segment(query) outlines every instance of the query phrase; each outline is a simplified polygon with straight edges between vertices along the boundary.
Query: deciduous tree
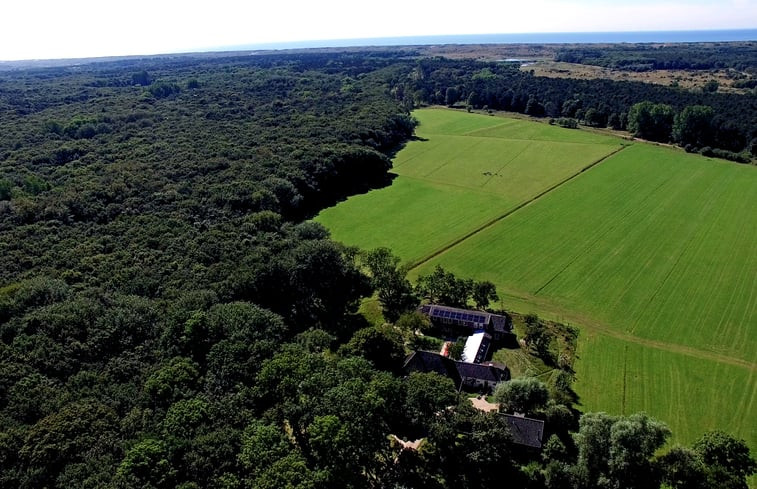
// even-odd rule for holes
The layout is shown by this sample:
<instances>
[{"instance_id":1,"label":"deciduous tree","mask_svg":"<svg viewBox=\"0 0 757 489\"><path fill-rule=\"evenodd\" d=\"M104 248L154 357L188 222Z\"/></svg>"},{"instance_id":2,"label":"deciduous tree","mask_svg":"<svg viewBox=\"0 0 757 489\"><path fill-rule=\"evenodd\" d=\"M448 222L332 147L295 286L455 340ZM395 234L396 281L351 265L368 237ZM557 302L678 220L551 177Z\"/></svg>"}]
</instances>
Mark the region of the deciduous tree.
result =
<instances>
[{"instance_id":1,"label":"deciduous tree","mask_svg":"<svg viewBox=\"0 0 757 489\"><path fill-rule=\"evenodd\" d=\"M495 390L493 395L496 402L500 403L501 410L510 413L518 413L526 415L532 415L546 405L549 398L549 391L546 385L537 379L530 377L514 379L508 382L500 383Z\"/></svg>"}]
</instances>

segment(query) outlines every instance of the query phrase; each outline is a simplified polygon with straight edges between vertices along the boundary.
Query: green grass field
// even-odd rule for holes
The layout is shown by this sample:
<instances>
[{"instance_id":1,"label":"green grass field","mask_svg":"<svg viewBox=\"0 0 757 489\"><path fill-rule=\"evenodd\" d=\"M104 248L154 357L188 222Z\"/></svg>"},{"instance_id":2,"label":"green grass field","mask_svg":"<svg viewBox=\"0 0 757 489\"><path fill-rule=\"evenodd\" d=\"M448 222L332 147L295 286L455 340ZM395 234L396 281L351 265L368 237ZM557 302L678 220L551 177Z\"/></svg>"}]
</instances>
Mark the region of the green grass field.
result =
<instances>
[{"instance_id":1,"label":"green grass field","mask_svg":"<svg viewBox=\"0 0 757 489\"><path fill-rule=\"evenodd\" d=\"M736 434L747 441L754 451L757 444L757 424L754 419L757 408L757 383L754 370L642 345L635 342L621 340L582 328L579 344L580 360L577 364L577 378L582 409L623 414L645 411L669 424L673 432L672 442L684 444L695 440L706 430L723 429Z\"/></svg>"},{"instance_id":2,"label":"green grass field","mask_svg":"<svg viewBox=\"0 0 757 489\"><path fill-rule=\"evenodd\" d=\"M388 187L352 197L338 206L323 211L316 219L330 229L334 238L345 243L368 249L383 246L392 248L395 254L407 261L419 260L438 248L448 244L477 225L495 218L504 210L513 205L505 198L458 187L399 177ZM428 216L432 209L437 216ZM444 215L443 221L437 218Z\"/></svg>"},{"instance_id":3,"label":"green grass field","mask_svg":"<svg viewBox=\"0 0 757 489\"><path fill-rule=\"evenodd\" d=\"M757 323L757 230L752 217L757 204L757 169L724 162L712 162L668 149L636 144L516 213L481 232L422 266L419 272L426 273L437 263L458 273L492 280L504 289L550 301L562 309L573 310L627 334L682 345L729 356L754 364L757 360L757 328L745 326Z\"/></svg>"},{"instance_id":4,"label":"green grass field","mask_svg":"<svg viewBox=\"0 0 757 489\"><path fill-rule=\"evenodd\" d=\"M335 239L366 248L389 246L407 262L417 261L447 246L460 237L495 219L609 154L621 148L621 140L529 122L477 114L461 114L441 109L430 109L414 113L421 123L416 133L421 140L411 142L395 158L393 171L399 175L391 186L366 194L354 196L337 206L325 210L315 219L330 229ZM488 130L488 136L466 135ZM523 140L521 133L529 134L534 140ZM576 142L566 141L570 136L576 138Z\"/></svg>"},{"instance_id":5,"label":"green grass field","mask_svg":"<svg viewBox=\"0 0 757 489\"><path fill-rule=\"evenodd\" d=\"M531 122L436 109L418 111L420 141L410 143L395 159L397 178L392 186L350 199L318 217L338 240L364 247L389 246L407 262L423 262L412 274L428 273L437 263L460 275L496 282L505 306L520 312L532 312L581 327L577 388L584 410L605 410L616 413L644 410L670 424L678 440L687 443L714 426L736 433L757 450L755 403L757 382L757 228L753 215L757 206L757 168L704 158L666 148L637 143L621 150L619 139ZM572 179L568 177L608 155L606 159ZM517 206L538 197L523 208Z\"/></svg>"}]
</instances>

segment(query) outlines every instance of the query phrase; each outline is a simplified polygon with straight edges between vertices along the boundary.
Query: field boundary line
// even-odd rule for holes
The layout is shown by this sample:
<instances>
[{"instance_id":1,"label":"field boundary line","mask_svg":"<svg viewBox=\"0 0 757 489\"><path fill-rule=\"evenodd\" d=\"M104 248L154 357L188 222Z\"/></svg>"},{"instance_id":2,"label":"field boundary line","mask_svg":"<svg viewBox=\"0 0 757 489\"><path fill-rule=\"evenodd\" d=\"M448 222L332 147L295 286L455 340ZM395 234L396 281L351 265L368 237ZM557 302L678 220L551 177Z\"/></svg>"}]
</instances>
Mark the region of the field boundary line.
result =
<instances>
[{"instance_id":1,"label":"field boundary line","mask_svg":"<svg viewBox=\"0 0 757 489\"><path fill-rule=\"evenodd\" d=\"M627 343L624 347L624 354L623 377L622 383L623 391L622 389L621 411L621 415L624 416L626 415L626 404L627 382L627 374L628 352L628 347Z\"/></svg>"},{"instance_id":2,"label":"field boundary line","mask_svg":"<svg viewBox=\"0 0 757 489\"><path fill-rule=\"evenodd\" d=\"M476 136L475 133L482 131L489 130L497 128L514 124L515 119L504 118L504 121L494 125L476 129L461 134L461 136L470 137L468 136L477 137L489 137L487 136Z\"/></svg>"},{"instance_id":3,"label":"field boundary line","mask_svg":"<svg viewBox=\"0 0 757 489\"><path fill-rule=\"evenodd\" d=\"M477 186L470 186L452 183L431 178L407 175L395 174L405 179L412 179L423 183L436 185L438 186L447 187L480 193L501 198L502 194L497 192L493 191Z\"/></svg>"},{"instance_id":4,"label":"field boundary line","mask_svg":"<svg viewBox=\"0 0 757 489\"><path fill-rule=\"evenodd\" d=\"M579 176L583 173L612 157L631 145L621 145L622 146L605 155L574 173L552 185L531 198L519 204L500 215L488 221L428 255L418 260L408 263L408 271L412 271L470 238L475 235L485 230L523 208L533 203L539 199Z\"/></svg>"},{"instance_id":5,"label":"field boundary line","mask_svg":"<svg viewBox=\"0 0 757 489\"><path fill-rule=\"evenodd\" d=\"M598 242L602 238L613 231L618 225L617 223L622 221L634 214L639 212L639 210L635 208L630 208L622 217L621 219L617 219L614 223L608 226L581 251L579 252L548 280L543 284L533 293L536 297L542 290L548 286L578 260L589 252ZM658 185L646 195L652 195L669 182L674 177L672 176L667 178Z\"/></svg>"}]
</instances>

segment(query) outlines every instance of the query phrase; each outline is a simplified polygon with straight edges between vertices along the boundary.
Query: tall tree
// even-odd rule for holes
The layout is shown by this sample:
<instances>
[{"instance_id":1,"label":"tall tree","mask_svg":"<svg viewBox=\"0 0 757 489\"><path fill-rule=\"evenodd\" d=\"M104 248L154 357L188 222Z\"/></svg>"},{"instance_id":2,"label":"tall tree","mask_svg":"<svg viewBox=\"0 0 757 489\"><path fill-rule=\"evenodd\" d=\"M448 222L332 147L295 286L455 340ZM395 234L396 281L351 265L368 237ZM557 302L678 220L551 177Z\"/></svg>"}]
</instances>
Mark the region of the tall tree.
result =
<instances>
[{"instance_id":1,"label":"tall tree","mask_svg":"<svg viewBox=\"0 0 757 489\"><path fill-rule=\"evenodd\" d=\"M407 271L406 267L399 265L400 259L391 253L388 248L379 248L362 253L361 260L369 270L372 285L378 292L378 299L382 306L384 317L391 322L396 322L403 313L410 311L418 305L418 300L409 281L406 277Z\"/></svg>"},{"instance_id":2,"label":"tall tree","mask_svg":"<svg viewBox=\"0 0 757 489\"><path fill-rule=\"evenodd\" d=\"M644 101L633 105L629 111L627 128L634 136L654 141L665 142L670 141L674 116L674 112L671 106L664 104L655 104L648 101Z\"/></svg>"},{"instance_id":3,"label":"tall tree","mask_svg":"<svg viewBox=\"0 0 757 489\"><path fill-rule=\"evenodd\" d=\"M685 107L676 117L672 129L673 139L682 146L691 145L695 147L700 147L710 145L714 138L712 123L714 116L714 111L710 106L695 105Z\"/></svg>"},{"instance_id":4,"label":"tall tree","mask_svg":"<svg viewBox=\"0 0 757 489\"><path fill-rule=\"evenodd\" d=\"M700 457L705 467L709 487L721 487L727 489L747 489L746 479L757 471L757 463L750 453L749 449L744 441L735 438L728 434L721 431L706 432L702 437L693 444L692 448Z\"/></svg>"},{"instance_id":5,"label":"tall tree","mask_svg":"<svg viewBox=\"0 0 757 489\"><path fill-rule=\"evenodd\" d=\"M445 96L445 104L448 106L452 106L458 101L459 97L459 92L456 88L451 86L446 89Z\"/></svg>"},{"instance_id":6,"label":"tall tree","mask_svg":"<svg viewBox=\"0 0 757 489\"><path fill-rule=\"evenodd\" d=\"M419 294L433 302L455 307L465 307L471 295L473 287L473 281L469 279L462 279L458 278L451 272L445 271L441 266L437 265L432 273L426 276L420 276L417 281L416 288Z\"/></svg>"},{"instance_id":7,"label":"tall tree","mask_svg":"<svg viewBox=\"0 0 757 489\"><path fill-rule=\"evenodd\" d=\"M526 377L512 380L508 382L500 383L494 391L494 399L501 405L501 409L507 412L529 415L534 415L536 412L544 407L549 399L549 391L546 385L537 379L530 377Z\"/></svg>"},{"instance_id":8,"label":"tall tree","mask_svg":"<svg viewBox=\"0 0 757 489\"><path fill-rule=\"evenodd\" d=\"M632 489L659 488L662 475L652 458L657 450L662 447L671 433L665 424L651 418L643 413L635 414L628 417L615 417L602 413L587 413L579 421L579 431L575 438L579 453L576 468L577 483L579 487L587 488L604 487L622 487Z\"/></svg>"},{"instance_id":9,"label":"tall tree","mask_svg":"<svg viewBox=\"0 0 757 489\"><path fill-rule=\"evenodd\" d=\"M483 309L489 306L490 302L499 300L499 297L497 293L495 284L489 281L474 282L472 293L472 298L478 309Z\"/></svg>"}]
</instances>

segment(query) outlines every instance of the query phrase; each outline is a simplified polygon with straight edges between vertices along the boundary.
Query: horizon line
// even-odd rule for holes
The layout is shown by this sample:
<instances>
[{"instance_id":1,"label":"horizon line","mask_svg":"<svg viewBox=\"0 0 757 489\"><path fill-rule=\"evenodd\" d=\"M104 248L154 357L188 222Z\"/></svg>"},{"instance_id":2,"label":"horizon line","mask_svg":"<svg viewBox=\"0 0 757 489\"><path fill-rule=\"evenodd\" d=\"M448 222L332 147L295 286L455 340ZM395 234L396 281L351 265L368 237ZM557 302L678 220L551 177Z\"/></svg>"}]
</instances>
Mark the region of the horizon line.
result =
<instances>
[{"instance_id":1,"label":"horizon line","mask_svg":"<svg viewBox=\"0 0 757 489\"><path fill-rule=\"evenodd\" d=\"M555 45L564 44L635 44L680 43L737 42L757 42L757 27L753 28L718 28L696 29L586 31L503 32L499 33L435 34L406 35L356 38L308 39L289 41L268 41L229 45L197 47L183 50L149 53L139 53L87 56L13 59L0 59L0 64L38 63L55 61L106 60L116 58L153 57L210 53L257 51L282 51L300 49L358 48L404 46L419 46L439 44L549 44ZM682 40L606 41L598 40L587 41L567 40L562 41L504 40L485 42L454 42L453 39L498 37L523 38L542 36L635 35L674 34L719 33L754 33L753 37L749 38L690 41ZM406 43L398 41L414 41ZM446 39L451 42L442 42Z\"/></svg>"}]
</instances>

